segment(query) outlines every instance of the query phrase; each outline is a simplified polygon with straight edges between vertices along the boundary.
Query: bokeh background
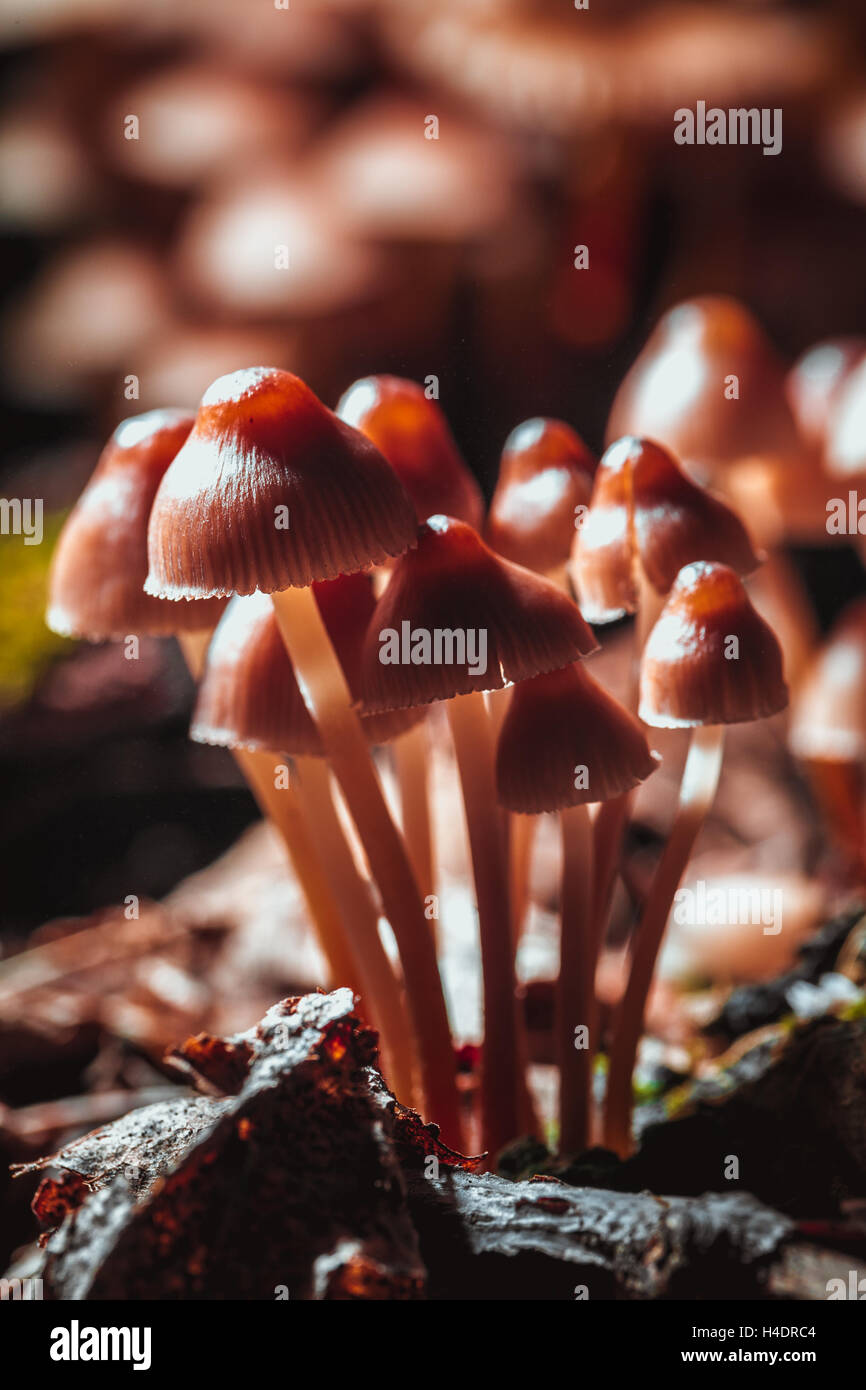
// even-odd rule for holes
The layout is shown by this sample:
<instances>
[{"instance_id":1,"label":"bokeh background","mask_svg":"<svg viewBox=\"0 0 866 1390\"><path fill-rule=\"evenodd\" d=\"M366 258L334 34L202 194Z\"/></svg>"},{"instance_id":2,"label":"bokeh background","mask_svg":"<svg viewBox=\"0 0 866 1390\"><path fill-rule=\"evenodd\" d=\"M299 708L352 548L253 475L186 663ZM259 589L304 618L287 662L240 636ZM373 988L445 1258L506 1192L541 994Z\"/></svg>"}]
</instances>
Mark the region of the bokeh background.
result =
<instances>
[{"instance_id":1,"label":"bokeh background","mask_svg":"<svg viewBox=\"0 0 866 1390\"><path fill-rule=\"evenodd\" d=\"M356 376L375 371L439 380L440 400L469 462L489 492L505 434L528 414L564 417L598 450L615 388L663 308L695 292L732 292L753 308L787 359L825 336L866 333L866 10L861 3L664 3L592 0L585 11L564 0L295 0L284 10L270 0L4 0L1 10L3 109L0 118L0 220L5 288L0 335L3 368L2 495L45 499L45 542L38 547L0 536L0 913L6 939L20 938L42 923L120 901L130 888L154 899L226 848L256 812L228 757L186 742L191 688L171 644L143 641L138 663L52 638L41 621L51 541L119 419L160 404L192 405L216 374L258 362L291 367L331 405ZM697 102L783 108L783 153L766 158L760 148L684 147L673 143L673 112ZM843 545L819 558L805 545L794 550L824 623L864 582L857 556ZM574 247L590 247L590 269L574 269ZM288 269L274 264L279 246L288 247Z\"/></svg>"}]
</instances>

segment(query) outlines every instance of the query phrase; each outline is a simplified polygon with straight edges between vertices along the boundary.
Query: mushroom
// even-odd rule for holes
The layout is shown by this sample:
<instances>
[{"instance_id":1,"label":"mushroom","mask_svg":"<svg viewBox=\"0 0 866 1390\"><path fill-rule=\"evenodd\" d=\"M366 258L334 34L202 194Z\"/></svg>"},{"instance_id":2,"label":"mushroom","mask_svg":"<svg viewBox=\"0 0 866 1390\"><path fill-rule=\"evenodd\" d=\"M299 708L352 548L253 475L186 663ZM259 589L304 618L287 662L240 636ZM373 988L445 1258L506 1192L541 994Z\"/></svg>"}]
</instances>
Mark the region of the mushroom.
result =
<instances>
[{"instance_id":1,"label":"mushroom","mask_svg":"<svg viewBox=\"0 0 866 1390\"><path fill-rule=\"evenodd\" d=\"M514 204L514 173L507 143L488 128L441 108L441 101L433 102L435 127L431 123L430 102L386 91L351 107L345 117L328 131L316 150L315 176L330 203L337 209L340 225L361 238L378 241L456 244L491 236L505 224Z\"/></svg>"},{"instance_id":2,"label":"mushroom","mask_svg":"<svg viewBox=\"0 0 866 1390\"><path fill-rule=\"evenodd\" d=\"M169 311L164 272L150 252L122 241L102 241L63 251L43 268L4 322L3 351L9 375L28 400L53 403L77 402L92 386L100 384L123 365L135 363L138 352L157 338L168 322Z\"/></svg>"},{"instance_id":3,"label":"mushroom","mask_svg":"<svg viewBox=\"0 0 866 1390\"><path fill-rule=\"evenodd\" d=\"M596 460L577 433L563 421L537 417L523 422L512 431L504 445L496 488L490 503L485 530L486 542L503 557L564 584L566 567L576 530L589 504Z\"/></svg>"},{"instance_id":4,"label":"mushroom","mask_svg":"<svg viewBox=\"0 0 866 1390\"><path fill-rule=\"evenodd\" d=\"M562 420L535 417L519 424L507 438L501 458L499 475L487 517L484 537L491 548L508 560L544 575L566 588L566 566L575 532L589 503L596 460L577 433ZM531 817L515 817L510 822L511 887L515 945L519 944L529 890L529 871L535 823ZM500 725L510 695L498 698L493 706L494 721Z\"/></svg>"},{"instance_id":5,"label":"mushroom","mask_svg":"<svg viewBox=\"0 0 866 1390\"><path fill-rule=\"evenodd\" d=\"M68 518L55 549L49 584L48 626L62 634L96 642L141 633L176 636L192 676L198 678L213 629L226 605L223 598L204 598L176 604L143 592L148 567L147 528L154 497L168 466L189 435L195 417L183 411L163 409L126 419L118 426L102 454L91 479ZM343 922L303 807L292 787L276 790L272 762L259 748L236 749L236 759L264 815L269 818L281 836L293 864L333 978L342 982L347 955Z\"/></svg>"},{"instance_id":6,"label":"mushroom","mask_svg":"<svg viewBox=\"0 0 866 1390\"><path fill-rule=\"evenodd\" d=\"M399 377L380 375L359 379L343 394L337 406L338 417L365 434L383 454L395 471L414 506L419 523L434 514L452 515L479 530L483 516L483 502L480 488L462 458L442 410L417 382Z\"/></svg>"},{"instance_id":7,"label":"mushroom","mask_svg":"<svg viewBox=\"0 0 866 1390\"><path fill-rule=\"evenodd\" d=\"M496 802L492 729L481 694L560 667L595 648L595 641L573 602L553 584L494 555L470 526L453 518L433 516L418 529L417 546L394 562L391 578L372 616L364 649L362 675L364 709L376 712L445 700L460 773L478 905L485 1015L482 1102L485 1144L494 1152L519 1132L522 1045L516 1016L511 934L511 911L504 836Z\"/></svg>"},{"instance_id":8,"label":"mushroom","mask_svg":"<svg viewBox=\"0 0 866 1390\"><path fill-rule=\"evenodd\" d=\"M406 849L387 807L349 689L312 592L311 583L372 566L403 551L415 538L414 510L392 469L370 441L332 414L299 378L276 368L249 368L217 380L203 396L192 432L166 474L155 499L150 522L148 591L170 599L260 591L272 594L279 626L302 691L346 800L398 944L429 1113L455 1141L460 1135L453 1050L434 944Z\"/></svg>"},{"instance_id":9,"label":"mushroom","mask_svg":"<svg viewBox=\"0 0 866 1390\"><path fill-rule=\"evenodd\" d=\"M866 693L866 598L850 603L836 621L826 641L816 655L792 703L788 745L804 765L828 825L849 861L861 876L866 871Z\"/></svg>"},{"instance_id":10,"label":"mushroom","mask_svg":"<svg viewBox=\"0 0 866 1390\"><path fill-rule=\"evenodd\" d=\"M377 914L367 881L359 873L334 806L321 738L306 706L280 634L273 603L267 593L233 598L210 643L189 736L196 742L292 757L300 784L298 795L339 912L338 954L332 961L336 979L351 986L367 1005L380 1031L395 1092L409 1098L414 1093L412 1038L397 982L378 933ZM352 693L358 694L361 643L375 602L369 577L360 572L312 586L317 602ZM423 717L420 711L401 711L395 714L364 716L365 733L372 744L391 741Z\"/></svg>"},{"instance_id":11,"label":"mushroom","mask_svg":"<svg viewBox=\"0 0 866 1390\"><path fill-rule=\"evenodd\" d=\"M192 209L180 233L177 255L178 272L192 295L228 317L267 320L324 318L369 301L389 275L380 252L350 235L335 216L332 207L304 173L270 161L231 175L210 188L205 198Z\"/></svg>"},{"instance_id":12,"label":"mushroom","mask_svg":"<svg viewBox=\"0 0 866 1390\"><path fill-rule=\"evenodd\" d=\"M152 503L163 474L192 429L193 416L182 410L162 409L131 417L119 423L107 444L88 483L68 517L54 551L49 582L48 626L60 635L96 642L122 638L131 634L163 635L211 632L225 605L221 598L176 606L144 593L143 586L147 573L147 525Z\"/></svg>"},{"instance_id":13,"label":"mushroom","mask_svg":"<svg viewBox=\"0 0 866 1390\"><path fill-rule=\"evenodd\" d=\"M740 518L725 503L694 483L680 468L670 451L649 439L626 436L611 444L599 464L589 508L573 539L571 572L583 614L592 623L607 623L640 610L645 631L649 625L645 604L655 614L682 567L694 560L718 560L747 575L760 562Z\"/></svg>"},{"instance_id":14,"label":"mushroom","mask_svg":"<svg viewBox=\"0 0 866 1390\"><path fill-rule=\"evenodd\" d=\"M866 355L866 338L850 336L824 340L812 346L799 357L788 373L785 384L787 398L801 437L823 458L834 414L842 391L853 369Z\"/></svg>"},{"instance_id":15,"label":"mushroom","mask_svg":"<svg viewBox=\"0 0 866 1390\"><path fill-rule=\"evenodd\" d=\"M800 439L786 398L784 368L759 324L744 306L724 296L705 296L676 305L663 316L617 392L608 423L609 440L627 432L647 436L675 451L685 470L702 482L711 482L742 512L749 515L757 542L773 552L756 585L756 601L771 614L782 641L789 678L795 682L814 645L816 630L809 597L781 547L787 537L825 540L825 480L818 460Z\"/></svg>"},{"instance_id":16,"label":"mushroom","mask_svg":"<svg viewBox=\"0 0 866 1390\"><path fill-rule=\"evenodd\" d=\"M581 1152L591 1135L592 1061L596 1046L597 1015L594 984L600 942L593 910L593 846L587 805L622 797L653 772L657 761L636 718L577 664L517 684L498 741L496 760L497 791L500 802L512 812L533 816L543 812L559 812L563 861L561 894L560 965L556 994L555 1035L560 1077L560 1153ZM578 1048L577 1029L582 1025L586 1031L585 1046Z\"/></svg>"},{"instance_id":17,"label":"mushroom","mask_svg":"<svg viewBox=\"0 0 866 1390\"><path fill-rule=\"evenodd\" d=\"M624 1155L631 1150L631 1078L655 964L670 909L696 839L712 803L721 773L725 725L768 717L786 706L788 695L782 673L782 654L773 632L754 609L736 572L724 564L700 562L688 565L679 573L663 610L646 643L641 666L639 718L654 727L691 729L676 816L646 900L634 940L628 982L616 1015L605 1107L605 1145Z\"/></svg>"},{"instance_id":18,"label":"mushroom","mask_svg":"<svg viewBox=\"0 0 866 1390\"><path fill-rule=\"evenodd\" d=\"M650 440L627 436L611 444L598 466L590 505L574 537L570 572L584 615L593 623L608 623L630 613L637 613L634 637L634 682L645 640L680 569L693 560L718 560L745 574L760 562L742 522L725 503L699 487L681 470L671 452ZM629 796L606 802L600 809L594 825L596 876L596 932L600 932L610 904L622 836L629 811ZM636 688L631 703L638 702Z\"/></svg>"},{"instance_id":19,"label":"mushroom","mask_svg":"<svg viewBox=\"0 0 866 1390\"><path fill-rule=\"evenodd\" d=\"M147 74L125 90L105 116L105 145L110 156L125 173L157 185L184 190L209 181L227 167L239 168L267 153L290 154L301 146L311 130L310 106L295 93L270 86L255 77L234 72L215 62L198 60L174 63ZM139 139L123 138L126 113L134 113L139 123Z\"/></svg>"},{"instance_id":20,"label":"mushroom","mask_svg":"<svg viewBox=\"0 0 866 1390\"><path fill-rule=\"evenodd\" d=\"M803 454L784 392L784 369L755 319L736 300L721 296L704 296L676 305L664 314L617 391L608 421L607 436L609 442L625 434L646 435L676 452L687 471L703 482L712 480L724 484L726 471L748 457L783 458L791 464Z\"/></svg>"},{"instance_id":21,"label":"mushroom","mask_svg":"<svg viewBox=\"0 0 866 1390\"><path fill-rule=\"evenodd\" d=\"M417 382L392 376L373 376L357 380L342 396L337 407L338 416L370 438L394 469L414 506L419 523L432 514L451 514L478 528L484 515L481 491L462 458L442 410ZM434 891L434 860L428 784L428 729L420 723L394 746L404 834L424 899Z\"/></svg>"}]
</instances>

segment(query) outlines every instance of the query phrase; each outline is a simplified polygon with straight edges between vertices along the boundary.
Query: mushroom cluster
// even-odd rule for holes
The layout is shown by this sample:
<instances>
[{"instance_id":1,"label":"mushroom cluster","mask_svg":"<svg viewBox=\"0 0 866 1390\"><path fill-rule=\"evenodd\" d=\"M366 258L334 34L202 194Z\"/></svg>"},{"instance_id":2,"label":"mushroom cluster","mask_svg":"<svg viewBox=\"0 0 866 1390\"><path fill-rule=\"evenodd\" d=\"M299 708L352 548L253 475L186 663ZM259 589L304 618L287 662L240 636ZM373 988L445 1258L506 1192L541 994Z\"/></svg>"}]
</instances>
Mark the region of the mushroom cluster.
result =
<instances>
[{"instance_id":1,"label":"mushroom cluster","mask_svg":"<svg viewBox=\"0 0 866 1390\"><path fill-rule=\"evenodd\" d=\"M380 1036L388 1082L456 1145L478 1134L490 1155L539 1124L528 1078L529 1039L518 985L517 953L525 923L533 826L545 812L556 817L560 835L559 956L554 1028L560 1152L578 1152L598 1138L623 1155L631 1146L632 1076L658 954L671 906L719 783L726 725L771 717L787 704L782 650L743 584L763 559L730 502L705 490L696 475L710 456L689 426L689 473L669 447L633 433L614 439L600 463L566 422L538 418L517 426L506 442L498 486L487 511L437 400L415 382L382 375L355 382L332 411L293 373L259 366L218 378L205 393L195 415L159 410L120 425L65 527L54 559L48 621L56 630L100 641L145 631L178 635L198 686L191 738L232 750L261 808L280 833L303 891L334 985L350 985ZM462 1086L438 954L436 860L429 774L432 755L446 739L456 761L477 910L484 1016L479 1088ZM634 793L659 765L655 729L680 730L688 742L678 807L634 933L625 985L607 1040L609 1078L603 1117L594 1103L594 1063L603 1049L596 975ZM620 702L591 671L598 643L591 627L635 615L631 692ZM735 424L737 460L748 446L749 404ZM862 727L831 759L862 758ZM862 615L853 615L839 641L862 637ZM740 322L729 314L717 331L739 342ZM810 768L827 756L796 736ZM385 762L395 770L396 798L386 794Z\"/></svg>"}]
</instances>

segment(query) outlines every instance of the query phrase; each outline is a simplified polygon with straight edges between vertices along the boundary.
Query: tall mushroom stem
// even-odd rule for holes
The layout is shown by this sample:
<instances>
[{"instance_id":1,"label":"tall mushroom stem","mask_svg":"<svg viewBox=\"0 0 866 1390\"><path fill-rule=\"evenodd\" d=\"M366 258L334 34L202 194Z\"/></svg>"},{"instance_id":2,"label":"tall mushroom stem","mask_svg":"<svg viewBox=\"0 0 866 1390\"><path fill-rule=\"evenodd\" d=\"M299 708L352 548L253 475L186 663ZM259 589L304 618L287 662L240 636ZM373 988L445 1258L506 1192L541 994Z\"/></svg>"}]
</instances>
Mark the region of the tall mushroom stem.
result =
<instances>
[{"instance_id":1,"label":"tall mushroom stem","mask_svg":"<svg viewBox=\"0 0 866 1390\"><path fill-rule=\"evenodd\" d=\"M318 727L328 759L340 784L382 899L384 911L395 934L402 963L408 1006L415 1030L428 1116L440 1125L450 1143L459 1145L461 1132L453 1048L433 938L404 843L391 818L349 690L311 589L293 588L272 594L278 624L305 702Z\"/></svg>"},{"instance_id":2,"label":"tall mushroom stem","mask_svg":"<svg viewBox=\"0 0 866 1390\"><path fill-rule=\"evenodd\" d=\"M429 766L429 735L426 719L396 739L391 745L399 793L403 835L422 898L426 901L435 892L435 874L433 836L430 809Z\"/></svg>"},{"instance_id":3,"label":"tall mushroom stem","mask_svg":"<svg viewBox=\"0 0 866 1390\"><path fill-rule=\"evenodd\" d=\"M333 982L348 985L356 993L366 997L360 965L348 941L336 896L333 892L326 862L320 853L305 810L296 791L289 785L277 789L274 783L274 754L237 748L231 751L262 813L272 824L280 835L311 913L319 942L326 957Z\"/></svg>"},{"instance_id":4,"label":"tall mushroom stem","mask_svg":"<svg viewBox=\"0 0 866 1390\"><path fill-rule=\"evenodd\" d=\"M512 906L512 921L513 947L515 954L519 946L524 922L529 904L529 888L533 848L537 823L534 816L511 814L508 822L509 844L509 864Z\"/></svg>"},{"instance_id":5,"label":"tall mushroom stem","mask_svg":"<svg viewBox=\"0 0 866 1390\"><path fill-rule=\"evenodd\" d=\"M611 1053L605 1105L604 1143L623 1157L631 1153L632 1076L655 964L675 894L687 864L696 839L714 799L721 771L725 726L717 725L694 729L682 778L678 809L666 847L658 865L634 940L628 984L618 1008Z\"/></svg>"},{"instance_id":6,"label":"tall mushroom stem","mask_svg":"<svg viewBox=\"0 0 866 1390\"><path fill-rule=\"evenodd\" d=\"M283 843L309 909L319 944L326 959L332 982L347 985L358 993L362 993L362 972L348 941L340 912L306 815L295 790L289 785L278 789L275 784L273 754L237 748L231 751L263 815L276 829ZM198 681L202 673L211 631L178 634L177 639L191 676Z\"/></svg>"},{"instance_id":7,"label":"tall mushroom stem","mask_svg":"<svg viewBox=\"0 0 866 1390\"><path fill-rule=\"evenodd\" d=\"M555 1003L556 1050L560 1077L559 1110L560 1130L559 1153L580 1153L588 1146L592 1099L594 960L592 932L593 924L593 835L587 807L582 805L564 809L560 814L563 859L561 902L560 964ZM578 1048L576 1031L579 1026L587 1029L587 1046Z\"/></svg>"},{"instance_id":8,"label":"tall mushroom stem","mask_svg":"<svg viewBox=\"0 0 866 1390\"><path fill-rule=\"evenodd\" d=\"M513 964L510 891L501 818L497 801L491 723L481 694L471 694L452 698L447 707L462 787L478 906L484 997L484 1040L481 1087L485 1147L493 1154L521 1132L521 1118L519 1101L522 1065Z\"/></svg>"},{"instance_id":9,"label":"tall mushroom stem","mask_svg":"<svg viewBox=\"0 0 866 1390\"><path fill-rule=\"evenodd\" d=\"M298 757L295 761L302 802L314 827L317 851L327 868L328 881L353 947L358 956L364 998L370 1001L374 1022L380 1031L387 1062L383 1069L396 1095L410 1105L416 1092L415 1055L411 1030L399 985L379 934L377 906L373 899L370 886L359 871L348 843L334 803L327 763L320 758Z\"/></svg>"}]
</instances>

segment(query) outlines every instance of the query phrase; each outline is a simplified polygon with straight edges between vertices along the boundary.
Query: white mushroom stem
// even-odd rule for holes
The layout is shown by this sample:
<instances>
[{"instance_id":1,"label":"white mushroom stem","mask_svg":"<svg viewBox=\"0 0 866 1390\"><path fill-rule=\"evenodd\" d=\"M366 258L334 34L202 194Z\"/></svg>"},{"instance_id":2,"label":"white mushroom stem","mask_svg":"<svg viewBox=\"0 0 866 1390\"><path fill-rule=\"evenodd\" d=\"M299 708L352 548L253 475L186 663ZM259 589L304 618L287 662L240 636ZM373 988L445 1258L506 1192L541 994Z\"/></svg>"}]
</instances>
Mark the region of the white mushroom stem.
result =
<instances>
[{"instance_id":1,"label":"white mushroom stem","mask_svg":"<svg viewBox=\"0 0 866 1390\"><path fill-rule=\"evenodd\" d=\"M390 815L346 681L311 588L292 588L272 595L280 632L293 665L304 701L320 732L325 751L341 788L382 900L384 911L394 932L402 964L408 1007L417 1043L428 1118L440 1125L448 1143L458 1147L462 1139L456 1084L456 1068L446 1007L433 939L405 845Z\"/></svg>"},{"instance_id":2,"label":"white mushroom stem","mask_svg":"<svg viewBox=\"0 0 866 1390\"><path fill-rule=\"evenodd\" d=\"M505 839L496 793L493 733L482 694L460 695L449 701L447 709L459 769L478 906L484 1000L484 1039L481 1086L484 1146L493 1154L521 1132L525 1111L522 1101L524 1051L518 1041L518 1021L513 962L511 898Z\"/></svg>"},{"instance_id":3,"label":"white mushroom stem","mask_svg":"<svg viewBox=\"0 0 866 1390\"><path fill-rule=\"evenodd\" d=\"M423 720L396 739L391 746L400 801L401 821L404 838L422 898L426 901L435 891L435 872L433 834L430 807L429 773L430 745L427 721Z\"/></svg>"},{"instance_id":4,"label":"white mushroom stem","mask_svg":"<svg viewBox=\"0 0 866 1390\"><path fill-rule=\"evenodd\" d=\"M668 841L657 867L633 944L628 982L617 1011L610 1057L605 1109L604 1144L624 1157L631 1152L632 1077L657 957L674 898L695 842L714 799L721 770L724 745L724 726L699 727L693 731L682 779L678 809Z\"/></svg>"}]
</instances>

